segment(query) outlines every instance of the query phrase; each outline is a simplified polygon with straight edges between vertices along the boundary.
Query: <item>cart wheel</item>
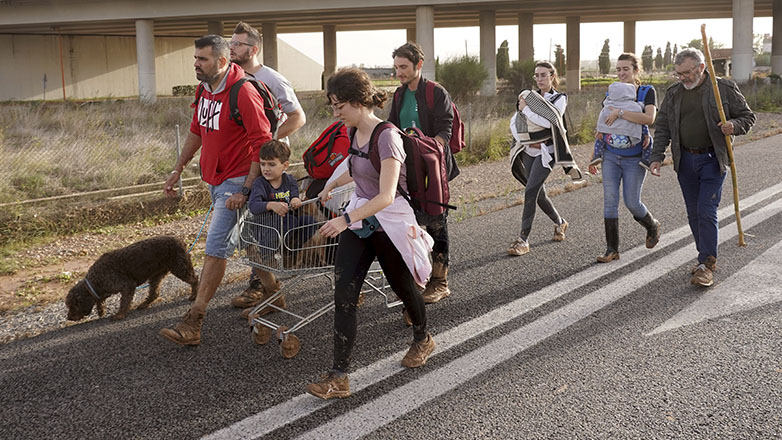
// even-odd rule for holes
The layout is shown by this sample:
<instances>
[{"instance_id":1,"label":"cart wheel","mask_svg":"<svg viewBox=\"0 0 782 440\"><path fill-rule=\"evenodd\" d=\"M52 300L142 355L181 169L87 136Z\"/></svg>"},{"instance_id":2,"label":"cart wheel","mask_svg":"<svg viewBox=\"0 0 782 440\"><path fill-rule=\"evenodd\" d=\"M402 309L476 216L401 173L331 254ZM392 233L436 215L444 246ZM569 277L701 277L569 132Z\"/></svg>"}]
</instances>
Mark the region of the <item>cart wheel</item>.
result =
<instances>
[{"instance_id":1,"label":"cart wheel","mask_svg":"<svg viewBox=\"0 0 782 440\"><path fill-rule=\"evenodd\" d=\"M290 359L296 356L300 350L300 342L297 336L293 334L289 334L284 336L280 344L280 349L282 356L286 359Z\"/></svg>"},{"instance_id":2,"label":"cart wheel","mask_svg":"<svg viewBox=\"0 0 782 440\"><path fill-rule=\"evenodd\" d=\"M255 328L254 336L254 340L256 344L263 345L267 344L269 342L271 335L271 329L261 324L257 324L253 327Z\"/></svg>"},{"instance_id":3,"label":"cart wheel","mask_svg":"<svg viewBox=\"0 0 782 440\"><path fill-rule=\"evenodd\" d=\"M288 330L288 327L284 326L278 327L276 335L280 344L281 355L286 359L290 359L296 356L300 349L300 342L297 336L293 334L285 334L284 332Z\"/></svg>"}]
</instances>

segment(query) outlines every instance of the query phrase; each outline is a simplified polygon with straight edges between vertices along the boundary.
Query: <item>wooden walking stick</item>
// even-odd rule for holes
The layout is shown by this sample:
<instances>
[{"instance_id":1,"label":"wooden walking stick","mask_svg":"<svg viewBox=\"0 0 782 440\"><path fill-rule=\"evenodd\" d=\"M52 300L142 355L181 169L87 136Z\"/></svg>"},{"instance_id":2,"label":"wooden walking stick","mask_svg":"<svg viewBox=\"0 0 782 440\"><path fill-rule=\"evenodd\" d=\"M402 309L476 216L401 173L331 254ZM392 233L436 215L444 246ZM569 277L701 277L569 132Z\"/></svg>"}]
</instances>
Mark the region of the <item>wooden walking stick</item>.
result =
<instances>
[{"instance_id":1,"label":"wooden walking stick","mask_svg":"<svg viewBox=\"0 0 782 440\"><path fill-rule=\"evenodd\" d=\"M730 161L730 167L732 179L734 203L736 221L738 232L739 246L745 246L743 229L741 223L739 204L739 197L737 183L737 176L733 151L731 135L725 135L727 150ZM706 65L709 71L712 87L717 105L721 122L724 125L727 121L722 103L715 71L712 62L707 35L705 29L706 25L702 24L701 29Z\"/></svg>"}]
</instances>

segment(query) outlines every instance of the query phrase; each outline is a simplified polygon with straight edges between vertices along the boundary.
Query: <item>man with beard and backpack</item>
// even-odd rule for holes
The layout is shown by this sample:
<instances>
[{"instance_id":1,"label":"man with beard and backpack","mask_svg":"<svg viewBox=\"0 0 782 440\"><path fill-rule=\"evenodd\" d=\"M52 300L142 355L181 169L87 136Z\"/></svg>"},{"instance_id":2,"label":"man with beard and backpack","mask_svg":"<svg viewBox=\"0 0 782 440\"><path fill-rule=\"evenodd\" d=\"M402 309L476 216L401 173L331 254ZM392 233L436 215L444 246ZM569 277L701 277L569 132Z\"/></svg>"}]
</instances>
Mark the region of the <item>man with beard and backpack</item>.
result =
<instances>
[{"instance_id":1,"label":"man with beard and backpack","mask_svg":"<svg viewBox=\"0 0 782 440\"><path fill-rule=\"evenodd\" d=\"M236 26L230 42L231 52L231 61L242 67L248 75L265 84L280 104L283 114L280 120L275 138L289 144L287 137L295 132L305 124L306 116L289 81L279 73L267 66L262 65L258 59L262 38L258 30L243 22L239 22ZM234 307L243 308L254 307L279 290L281 285L272 273L255 268L252 269L248 287L239 295L233 298L231 303ZM285 306L285 299L283 295L272 304L283 309ZM272 312L273 308L265 308L262 312Z\"/></svg>"},{"instance_id":2,"label":"man with beard and backpack","mask_svg":"<svg viewBox=\"0 0 782 440\"><path fill-rule=\"evenodd\" d=\"M186 165L200 149L200 165L202 178L207 184L215 207L206 238L205 258L194 303L181 322L172 328L164 328L159 332L164 338L181 345L200 345L201 330L207 306L220 284L225 273L227 258L233 253L235 245L230 238L237 221L236 211L244 206L248 199L253 181L260 175L259 154L260 146L272 138L271 125L264 112L264 100L254 85L246 80L236 91L236 104L239 116L229 111L232 86L246 77L243 69L229 60L229 45L222 36L208 35L195 41L194 66L199 85L190 129L181 154L163 189L168 197L177 197L174 187Z\"/></svg>"},{"instance_id":3,"label":"man with beard and backpack","mask_svg":"<svg viewBox=\"0 0 782 440\"><path fill-rule=\"evenodd\" d=\"M409 42L393 51L394 67L402 85L395 90L388 120L401 129L418 128L427 136L434 138L444 151L448 180L452 180L460 173L453 157L453 150L458 151L463 144L461 134L452 140L454 129L461 130L461 122L455 127L455 108L447 91L440 85L422 77L422 69L424 54L417 44ZM432 255L433 264L431 277L423 293L425 303L435 303L451 294L448 286L449 242L447 227L447 208L444 213L434 216L420 210L416 212L417 221L424 227L434 240Z\"/></svg>"}]
</instances>

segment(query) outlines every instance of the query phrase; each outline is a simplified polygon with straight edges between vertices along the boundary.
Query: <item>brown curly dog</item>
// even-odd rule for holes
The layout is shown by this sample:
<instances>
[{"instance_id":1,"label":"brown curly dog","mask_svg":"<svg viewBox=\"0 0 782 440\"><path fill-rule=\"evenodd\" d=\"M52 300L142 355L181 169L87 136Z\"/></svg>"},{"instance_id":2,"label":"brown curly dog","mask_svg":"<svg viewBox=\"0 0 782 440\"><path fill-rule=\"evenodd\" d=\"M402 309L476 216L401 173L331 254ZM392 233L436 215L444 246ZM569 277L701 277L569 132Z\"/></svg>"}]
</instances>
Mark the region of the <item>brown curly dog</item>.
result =
<instances>
[{"instance_id":1,"label":"brown curly dog","mask_svg":"<svg viewBox=\"0 0 782 440\"><path fill-rule=\"evenodd\" d=\"M99 316L104 316L105 312L104 299L116 293L121 293L120 308L111 318L116 320L124 318L129 310L137 286L149 280L149 292L147 298L136 309L146 309L159 295L158 287L165 275L170 272L179 279L191 285L190 300L194 300L197 292L198 279L193 268L190 256L183 241L173 236L159 236L135 243L123 248L105 253L90 267L85 277L70 290L65 300L68 311L67 320L80 320L89 315L96 304Z\"/></svg>"}]
</instances>

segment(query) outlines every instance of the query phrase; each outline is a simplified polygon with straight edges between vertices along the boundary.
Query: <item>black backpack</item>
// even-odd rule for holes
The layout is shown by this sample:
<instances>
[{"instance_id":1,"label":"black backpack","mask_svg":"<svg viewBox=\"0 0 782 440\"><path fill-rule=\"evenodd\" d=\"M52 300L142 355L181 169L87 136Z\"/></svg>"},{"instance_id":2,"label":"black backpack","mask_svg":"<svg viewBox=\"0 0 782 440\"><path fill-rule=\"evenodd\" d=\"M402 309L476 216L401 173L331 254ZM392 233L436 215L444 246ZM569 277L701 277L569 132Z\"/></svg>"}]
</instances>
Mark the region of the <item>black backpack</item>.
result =
<instances>
[{"instance_id":1,"label":"black backpack","mask_svg":"<svg viewBox=\"0 0 782 440\"><path fill-rule=\"evenodd\" d=\"M263 106L264 113L270 124L270 130L274 139L277 139L277 132L283 113L280 103L268 88L266 84L258 80L251 76L245 76L232 85L229 94L229 119L233 120L238 126L244 127L237 103L239 91L245 82L250 82L255 88L263 99ZM197 108L203 89L203 85L199 84L196 94L194 105Z\"/></svg>"}]
</instances>

